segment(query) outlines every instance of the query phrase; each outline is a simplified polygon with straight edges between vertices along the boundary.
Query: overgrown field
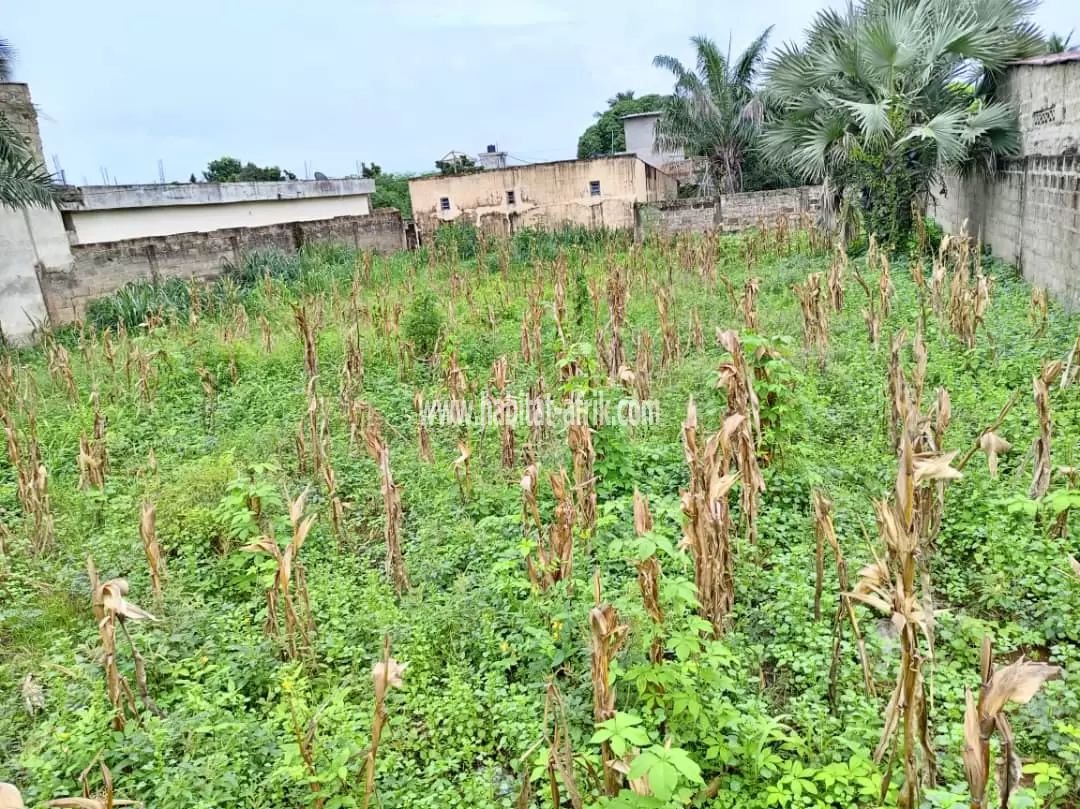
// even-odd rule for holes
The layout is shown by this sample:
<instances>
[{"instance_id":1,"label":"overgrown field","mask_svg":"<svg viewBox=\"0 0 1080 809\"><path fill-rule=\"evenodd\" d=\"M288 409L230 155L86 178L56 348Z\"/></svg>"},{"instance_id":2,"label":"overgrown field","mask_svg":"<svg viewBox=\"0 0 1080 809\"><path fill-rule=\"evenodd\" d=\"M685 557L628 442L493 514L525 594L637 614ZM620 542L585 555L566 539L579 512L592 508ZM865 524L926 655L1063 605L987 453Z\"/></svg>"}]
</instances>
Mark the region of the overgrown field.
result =
<instances>
[{"instance_id":1,"label":"overgrown field","mask_svg":"<svg viewBox=\"0 0 1080 809\"><path fill-rule=\"evenodd\" d=\"M117 797L156 807L451 807L656 806L781 807L964 806L984 791L987 807L1010 791L1013 807L1075 806L1080 795L1080 582L1077 472L1080 425L1078 321L966 241L913 248L890 261L871 245L838 254L821 233L766 227L740 236L694 237L636 247L610 233L518 234L512 242L484 243L467 231L447 231L432 249L383 259L335 248L250 256L217 284L133 288L92 306L85 324L46 336L39 350L6 350L0 362L0 403L8 442L0 466L0 779L14 782L29 805L60 796L106 795L104 762ZM534 396L615 402L633 397L658 403L659 424L592 424L510 425L506 409L487 425L419 424L430 403Z\"/></svg>"}]
</instances>

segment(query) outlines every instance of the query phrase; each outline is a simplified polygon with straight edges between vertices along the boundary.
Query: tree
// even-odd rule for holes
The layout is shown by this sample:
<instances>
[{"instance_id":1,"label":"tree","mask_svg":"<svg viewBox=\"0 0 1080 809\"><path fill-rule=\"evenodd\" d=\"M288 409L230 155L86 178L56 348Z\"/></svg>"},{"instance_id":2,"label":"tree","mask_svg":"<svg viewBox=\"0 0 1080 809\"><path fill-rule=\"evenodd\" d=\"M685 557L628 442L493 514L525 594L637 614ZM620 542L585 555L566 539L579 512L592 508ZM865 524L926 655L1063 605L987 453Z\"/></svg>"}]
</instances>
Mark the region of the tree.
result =
<instances>
[{"instance_id":1,"label":"tree","mask_svg":"<svg viewBox=\"0 0 1080 809\"><path fill-rule=\"evenodd\" d=\"M635 91L622 91L607 100L608 109L594 114L596 122L588 127L579 138L577 153L578 159L585 159L595 155L626 151L624 127L620 117L626 115L659 111L664 97L654 94L635 98Z\"/></svg>"},{"instance_id":2,"label":"tree","mask_svg":"<svg viewBox=\"0 0 1080 809\"><path fill-rule=\"evenodd\" d=\"M1059 34L1054 33L1047 37L1045 50L1047 54L1072 52L1080 50L1080 44L1074 44L1071 42L1074 31L1070 30L1064 37Z\"/></svg>"},{"instance_id":3,"label":"tree","mask_svg":"<svg viewBox=\"0 0 1080 809\"><path fill-rule=\"evenodd\" d=\"M441 175L448 175L465 174L478 172L484 170L474 160L467 155L453 152L444 157L444 159L435 161L435 165Z\"/></svg>"},{"instance_id":4,"label":"tree","mask_svg":"<svg viewBox=\"0 0 1080 809\"><path fill-rule=\"evenodd\" d=\"M372 207L377 208L390 207L398 209L401 213L403 218L408 219L412 217L411 199L409 194L408 181L412 175L380 172L376 178L376 184L372 199Z\"/></svg>"},{"instance_id":5,"label":"tree","mask_svg":"<svg viewBox=\"0 0 1080 809\"><path fill-rule=\"evenodd\" d=\"M48 208L54 206L59 189L43 162L39 161L27 144L23 133L19 132L7 117L0 113L0 206L15 209L21 209L33 206ZM10 81L13 77L13 67L16 53L8 41L0 38L0 81Z\"/></svg>"},{"instance_id":6,"label":"tree","mask_svg":"<svg viewBox=\"0 0 1080 809\"><path fill-rule=\"evenodd\" d=\"M733 60L729 51L725 56L711 39L700 35L690 38L696 50L696 70L690 70L675 57L660 55L653 59L654 66L671 71L675 79L674 93L665 101L657 128L659 146L665 150L684 150L686 156L704 156L704 171L699 181L699 188L702 194L739 192L743 187L744 163L755 142L764 113L764 103L757 89L756 80L765 57L771 26L757 37L742 54Z\"/></svg>"},{"instance_id":7,"label":"tree","mask_svg":"<svg viewBox=\"0 0 1080 809\"><path fill-rule=\"evenodd\" d=\"M208 162L207 170L202 173L206 182L235 182L258 181L269 182L289 180L297 180L296 175L289 171L283 170L276 166L261 168L250 161L246 164L235 158L228 156Z\"/></svg>"},{"instance_id":8,"label":"tree","mask_svg":"<svg viewBox=\"0 0 1080 809\"><path fill-rule=\"evenodd\" d=\"M382 176L382 170L380 165L373 163L369 165L365 163L361 163L361 177L365 179L375 179Z\"/></svg>"},{"instance_id":9,"label":"tree","mask_svg":"<svg viewBox=\"0 0 1080 809\"><path fill-rule=\"evenodd\" d=\"M779 112L766 128L762 145L807 182L827 179L861 209L867 229L885 243L900 246L910 232L913 205L925 206L930 190L947 172L993 171L999 158L1017 154L1020 141L1016 110L994 100L994 90L1009 61L1042 52L1046 44L1028 18L1033 5L1025 0L868 0L861 6L818 12L803 46L785 45L767 66L768 96Z\"/></svg>"}]
</instances>

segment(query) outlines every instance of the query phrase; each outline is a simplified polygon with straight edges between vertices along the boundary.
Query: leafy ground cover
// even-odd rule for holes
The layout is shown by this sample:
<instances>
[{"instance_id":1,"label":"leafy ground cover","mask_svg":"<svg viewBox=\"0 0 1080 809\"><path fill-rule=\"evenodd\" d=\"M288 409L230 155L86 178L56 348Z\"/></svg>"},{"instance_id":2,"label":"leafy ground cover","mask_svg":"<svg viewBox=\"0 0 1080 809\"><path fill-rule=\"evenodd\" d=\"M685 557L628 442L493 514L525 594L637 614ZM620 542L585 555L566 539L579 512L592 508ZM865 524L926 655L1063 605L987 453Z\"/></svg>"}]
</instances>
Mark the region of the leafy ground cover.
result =
<instances>
[{"instance_id":1,"label":"leafy ground cover","mask_svg":"<svg viewBox=\"0 0 1080 809\"><path fill-rule=\"evenodd\" d=\"M888 261L878 250L835 254L822 234L768 226L742 236L688 237L634 247L615 234L525 234L498 244L457 232L427 250L383 259L338 248L307 248L301 256L253 255L215 284L131 288L92 306L83 325L47 336L38 350L6 350L0 363L0 398L9 449L0 466L0 778L19 786L28 805L64 795L105 795L105 762L116 797L175 807L813 806L965 805L988 779L987 798L1024 806L1075 806L1080 791L1080 578L1074 504L1080 416L1075 349L1079 324L1004 267L959 242ZM651 425L432 425L419 429L425 402L530 394L656 400L660 419ZM995 787L993 759L1021 770Z\"/></svg>"}]
</instances>

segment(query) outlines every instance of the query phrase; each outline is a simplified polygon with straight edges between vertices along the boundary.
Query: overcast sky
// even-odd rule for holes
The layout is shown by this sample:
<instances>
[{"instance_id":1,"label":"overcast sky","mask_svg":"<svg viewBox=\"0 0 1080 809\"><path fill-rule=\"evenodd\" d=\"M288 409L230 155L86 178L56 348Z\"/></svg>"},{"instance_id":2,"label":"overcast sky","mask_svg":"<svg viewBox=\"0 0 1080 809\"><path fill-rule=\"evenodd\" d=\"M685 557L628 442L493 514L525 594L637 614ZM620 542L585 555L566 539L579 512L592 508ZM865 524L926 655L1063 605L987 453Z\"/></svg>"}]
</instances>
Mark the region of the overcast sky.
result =
<instances>
[{"instance_id":1,"label":"overcast sky","mask_svg":"<svg viewBox=\"0 0 1080 809\"><path fill-rule=\"evenodd\" d=\"M181 0L165 3L130 0L7 0L0 31L17 49L16 80L28 82L39 110L46 157L57 156L71 183L101 183L101 166L121 183L157 181L159 159L163 160L167 180L185 180L212 159L225 155L288 168L303 177L306 165L334 177L354 172L357 161L377 162L390 171L425 171L450 149L474 153L493 142L523 161L574 158L577 138L609 96L626 88L641 93L670 91L670 76L650 66L659 52L691 59L688 37L701 32L740 51L762 28L775 23L773 43L799 38L817 6L810 0L390 0ZM1074 0L1044 0L1035 19L1045 29L1065 33L1080 23Z\"/></svg>"}]
</instances>

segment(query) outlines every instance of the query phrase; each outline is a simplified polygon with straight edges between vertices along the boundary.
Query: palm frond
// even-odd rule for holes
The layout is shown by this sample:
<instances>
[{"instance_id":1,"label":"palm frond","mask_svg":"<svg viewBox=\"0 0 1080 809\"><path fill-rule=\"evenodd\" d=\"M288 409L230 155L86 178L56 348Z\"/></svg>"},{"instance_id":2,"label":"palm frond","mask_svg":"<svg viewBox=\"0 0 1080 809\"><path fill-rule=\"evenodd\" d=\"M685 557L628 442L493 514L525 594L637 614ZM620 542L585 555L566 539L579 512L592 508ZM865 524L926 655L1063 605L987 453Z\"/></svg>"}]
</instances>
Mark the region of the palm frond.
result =
<instances>
[{"instance_id":1,"label":"palm frond","mask_svg":"<svg viewBox=\"0 0 1080 809\"><path fill-rule=\"evenodd\" d=\"M21 209L29 206L50 207L54 205L60 188L54 184L52 176L47 169L26 146L22 135L7 118L0 116L0 205L14 209Z\"/></svg>"}]
</instances>

